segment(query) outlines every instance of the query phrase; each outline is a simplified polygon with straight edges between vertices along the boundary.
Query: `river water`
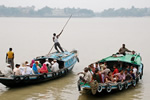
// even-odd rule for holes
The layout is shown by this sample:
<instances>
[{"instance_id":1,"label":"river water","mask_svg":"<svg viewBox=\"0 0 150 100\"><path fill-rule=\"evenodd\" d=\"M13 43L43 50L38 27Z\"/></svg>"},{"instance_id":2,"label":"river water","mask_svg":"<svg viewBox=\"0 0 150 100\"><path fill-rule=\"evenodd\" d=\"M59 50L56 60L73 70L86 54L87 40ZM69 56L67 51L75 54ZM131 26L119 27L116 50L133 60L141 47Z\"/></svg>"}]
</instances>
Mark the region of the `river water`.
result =
<instances>
[{"instance_id":1,"label":"river water","mask_svg":"<svg viewBox=\"0 0 150 100\"><path fill-rule=\"evenodd\" d=\"M12 89L0 84L0 100L11 100L9 99L18 100L111 100L149 100L150 96L149 94L150 86L150 62L149 64L150 54L150 20L149 16L144 18L72 18L66 27L62 35L59 40L62 46L69 51L76 48L79 52L80 63L77 63L71 73L66 76L62 78L41 84L35 85L19 88L14 88ZM84 94L79 94L77 87L77 82L78 78L77 73L81 71L89 64L111 55L114 53L116 53L123 43L125 43L127 48L131 50L135 50L136 52L140 53L143 59L144 69L144 77L136 87L124 91L106 95L95 96ZM9 47L12 47L15 54L15 63L22 63L26 60L30 62L32 58L43 55L47 54L51 48L53 44L52 40L52 36L54 32L59 33L67 20L66 18L0 18L0 68L2 71L5 66L6 68L5 59L6 53Z\"/></svg>"}]
</instances>

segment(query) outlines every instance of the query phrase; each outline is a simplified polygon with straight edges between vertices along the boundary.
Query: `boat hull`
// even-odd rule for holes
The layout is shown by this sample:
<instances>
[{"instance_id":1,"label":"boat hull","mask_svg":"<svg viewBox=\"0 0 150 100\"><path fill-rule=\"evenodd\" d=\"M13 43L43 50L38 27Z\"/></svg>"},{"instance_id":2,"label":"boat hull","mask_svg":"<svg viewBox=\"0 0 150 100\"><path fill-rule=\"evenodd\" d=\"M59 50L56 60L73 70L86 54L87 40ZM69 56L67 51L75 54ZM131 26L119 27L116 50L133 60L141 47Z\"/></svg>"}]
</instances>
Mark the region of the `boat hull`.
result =
<instances>
[{"instance_id":1,"label":"boat hull","mask_svg":"<svg viewBox=\"0 0 150 100\"><path fill-rule=\"evenodd\" d=\"M13 76L9 78L4 77L0 77L0 83L1 83L6 86L9 87L18 87L25 86L29 85L42 83L56 79L60 78L66 75L71 71L72 71L73 68L75 64L73 64L73 65L67 68L62 69L57 72L40 74L36 75L31 75Z\"/></svg>"}]
</instances>

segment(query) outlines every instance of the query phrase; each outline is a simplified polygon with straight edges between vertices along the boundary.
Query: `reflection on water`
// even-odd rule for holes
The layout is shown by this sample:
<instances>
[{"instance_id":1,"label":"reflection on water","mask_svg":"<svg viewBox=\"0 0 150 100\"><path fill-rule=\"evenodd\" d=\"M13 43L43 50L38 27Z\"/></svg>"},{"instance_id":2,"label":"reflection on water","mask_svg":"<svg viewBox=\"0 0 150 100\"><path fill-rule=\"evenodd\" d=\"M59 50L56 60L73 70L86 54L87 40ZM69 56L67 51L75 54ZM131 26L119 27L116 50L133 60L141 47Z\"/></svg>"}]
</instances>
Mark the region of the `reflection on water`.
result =
<instances>
[{"instance_id":1,"label":"reflection on water","mask_svg":"<svg viewBox=\"0 0 150 100\"><path fill-rule=\"evenodd\" d=\"M150 50L149 46L150 40L150 27L149 29L150 23L150 18L149 17L145 18L83 18L85 19L79 18L72 18L63 33L59 40L62 46L69 51L75 48L79 51L79 55L80 63L76 64L72 72L68 75L62 78L57 79L52 81L41 84L20 88L14 88L10 89L0 84L0 100L38 100L36 99L43 100L101 100L111 100L109 99L116 100L138 100L140 99L145 100L149 100L150 96L149 94L150 86L150 77L149 79L150 73L149 74L150 67L149 60ZM130 89L119 92L115 92L111 94L101 94L98 96L94 96L86 94L81 94L78 92L77 85L78 76L77 75L78 72L83 71L84 67L91 63L113 54L113 53L117 52L120 47L124 42L129 50L134 50L140 52L143 59L144 66L144 78L135 88L131 87ZM0 69L3 69L5 65L5 55L9 47L12 47L15 54L15 63L22 62L26 61L26 60L30 62L34 57L42 55L48 53L52 45L53 45L52 38L54 32L59 33L62 27L67 19L63 18L0 18L0 65Z\"/></svg>"}]
</instances>

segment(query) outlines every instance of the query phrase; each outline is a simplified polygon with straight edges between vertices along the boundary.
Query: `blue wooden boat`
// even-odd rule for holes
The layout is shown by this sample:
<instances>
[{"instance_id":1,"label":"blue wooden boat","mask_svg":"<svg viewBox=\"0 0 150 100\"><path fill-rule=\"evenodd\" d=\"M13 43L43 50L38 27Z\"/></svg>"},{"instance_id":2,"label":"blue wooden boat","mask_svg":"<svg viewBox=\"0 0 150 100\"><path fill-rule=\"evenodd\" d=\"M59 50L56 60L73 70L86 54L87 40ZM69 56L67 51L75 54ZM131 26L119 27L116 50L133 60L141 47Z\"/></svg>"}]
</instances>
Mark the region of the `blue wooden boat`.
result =
<instances>
[{"instance_id":1,"label":"blue wooden boat","mask_svg":"<svg viewBox=\"0 0 150 100\"><path fill-rule=\"evenodd\" d=\"M12 87L16 87L23 86L27 85L40 83L48 81L62 77L65 75L66 75L72 70L75 65L77 61L79 61L78 57L77 56L77 50L72 50L74 51L68 52L66 51L62 53L59 53L55 52L45 56L43 56L37 57L33 60L38 61L42 64L46 61L47 58L49 61L56 60L59 64L59 66L60 70L56 72L51 72L42 74L32 75L24 75L16 76L12 75L12 76L8 78L9 77L1 76L0 79L0 83L4 84L5 86Z\"/></svg>"},{"instance_id":2,"label":"blue wooden boat","mask_svg":"<svg viewBox=\"0 0 150 100\"><path fill-rule=\"evenodd\" d=\"M142 61L140 54L133 54L135 55L131 54L121 55L113 54L115 55L110 56L99 61L98 62L98 63L102 63L106 62L107 63L107 67L112 71L113 71L113 65L115 65L119 63L122 63L123 65L123 69L125 69L125 67L124 67L126 64L136 66L137 70L138 69L136 78L134 79L136 80L125 80L124 82L120 82L114 83L113 82L107 83L99 82L99 83L95 80L94 80L90 83L86 83L82 82L79 78L78 85L78 90L85 93L86 92L91 92L93 95L98 94L99 94L105 91L105 92L109 93L113 91L111 90L117 90L122 91L124 89L128 89L130 85L131 86L135 87L139 81L141 78L142 80L143 72L143 67L144 67L141 61Z\"/></svg>"}]
</instances>

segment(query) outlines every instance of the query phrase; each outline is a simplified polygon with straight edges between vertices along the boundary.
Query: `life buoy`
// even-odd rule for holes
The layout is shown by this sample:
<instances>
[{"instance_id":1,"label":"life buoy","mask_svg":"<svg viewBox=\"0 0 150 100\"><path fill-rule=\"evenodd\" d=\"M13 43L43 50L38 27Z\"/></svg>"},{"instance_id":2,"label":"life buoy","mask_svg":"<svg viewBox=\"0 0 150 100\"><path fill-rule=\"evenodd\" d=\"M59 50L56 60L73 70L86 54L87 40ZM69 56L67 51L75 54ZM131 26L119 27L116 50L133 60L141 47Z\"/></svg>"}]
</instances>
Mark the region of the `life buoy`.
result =
<instances>
[{"instance_id":1,"label":"life buoy","mask_svg":"<svg viewBox=\"0 0 150 100\"><path fill-rule=\"evenodd\" d=\"M14 78L14 80L16 83L20 83L21 79L18 75L17 77Z\"/></svg>"},{"instance_id":2,"label":"life buoy","mask_svg":"<svg viewBox=\"0 0 150 100\"><path fill-rule=\"evenodd\" d=\"M109 84L107 84L106 89L106 90L109 94L112 90L112 86Z\"/></svg>"},{"instance_id":3,"label":"life buoy","mask_svg":"<svg viewBox=\"0 0 150 100\"><path fill-rule=\"evenodd\" d=\"M136 81L134 79L132 82L132 86L135 87L136 85Z\"/></svg>"},{"instance_id":4,"label":"life buoy","mask_svg":"<svg viewBox=\"0 0 150 100\"><path fill-rule=\"evenodd\" d=\"M25 76L23 79L23 80L25 83L29 82L30 79L29 76Z\"/></svg>"},{"instance_id":5,"label":"life buoy","mask_svg":"<svg viewBox=\"0 0 150 100\"><path fill-rule=\"evenodd\" d=\"M124 87L126 89L128 89L128 85L129 87L128 82L125 82Z\"/></svg>"},{"instance_id":6,"label":"life buoy","mask_svg":"<svg viewBox=\"0 0 150 100\"><path fill-rule=\"evenodd\" d=\"M123 85L120 83L118 83L118 89L121 91L123 89Z\"/></svg>"},{"instance_id":7,"label":"life buoy","mask_svg":"<svg viewBox=\"0 0 150 100\"><path fill-rule=\"evenodd\" d=\"M99 83L97 91L100 93L101 91L102 93L102 85L100 84Z\"/></svg>"}]
</instances>

